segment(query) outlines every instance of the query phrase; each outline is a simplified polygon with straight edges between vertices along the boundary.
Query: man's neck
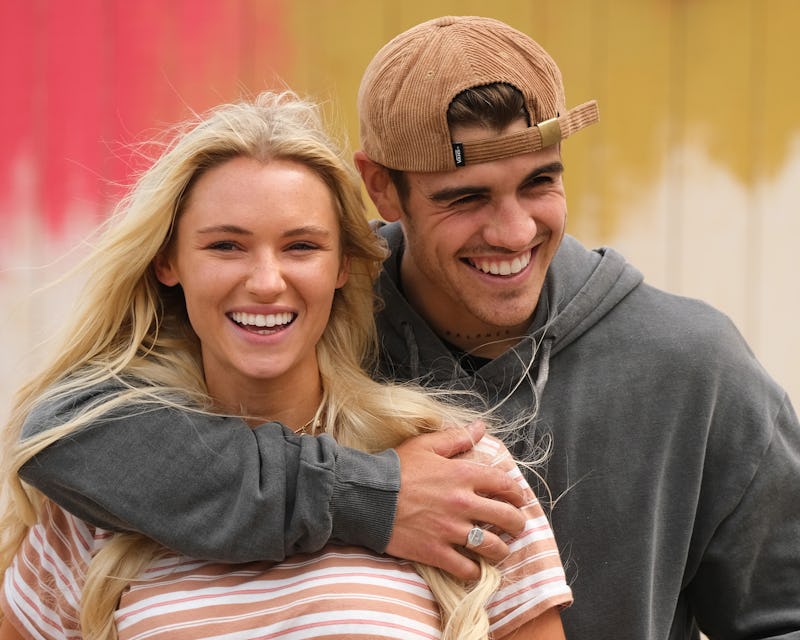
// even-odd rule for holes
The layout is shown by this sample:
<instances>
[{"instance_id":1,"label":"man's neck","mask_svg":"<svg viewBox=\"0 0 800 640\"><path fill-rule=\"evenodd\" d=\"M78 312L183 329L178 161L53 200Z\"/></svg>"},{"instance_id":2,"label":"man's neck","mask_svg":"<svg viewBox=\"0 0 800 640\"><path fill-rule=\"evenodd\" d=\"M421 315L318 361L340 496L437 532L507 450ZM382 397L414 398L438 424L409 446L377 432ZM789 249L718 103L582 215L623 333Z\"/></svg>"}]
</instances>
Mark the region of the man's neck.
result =
<instances>
[{"instance_id":1,"label":"man's neck","mask_svg":"<svg viewBox=\"0 0 800 640\"><path fill-rule=\"evenodd\" d=\"M457 326L447 317L453 314L443 312L442 304L446 305L450 302L457 306L456 301L441 301L431 304L422 293L426 283L419 284L414 278L409 276L405 267L406 262L401 260L398 281L399 289L409 303L441 339L466 354L480 358L491 359L498 357L521 340L527 327L501 327L488 325L475 318L470 321L466 312L460 319Z\"/></svg>"}]
</instances>

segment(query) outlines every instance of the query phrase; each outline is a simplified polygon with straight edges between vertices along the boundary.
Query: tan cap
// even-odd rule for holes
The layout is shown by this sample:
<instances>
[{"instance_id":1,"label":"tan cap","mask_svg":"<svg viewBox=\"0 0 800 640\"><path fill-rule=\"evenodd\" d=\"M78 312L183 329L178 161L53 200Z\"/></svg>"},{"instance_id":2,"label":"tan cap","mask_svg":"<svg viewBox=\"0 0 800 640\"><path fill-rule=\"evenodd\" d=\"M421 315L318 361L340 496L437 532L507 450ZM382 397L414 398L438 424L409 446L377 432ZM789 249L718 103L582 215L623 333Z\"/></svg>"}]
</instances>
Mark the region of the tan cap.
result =
<instances>
[{"instance_id":1,"label":"tan cap","mask_svg":"<svg viewBox=\"0 0 800 640\"><path fill-rule=\"evenodd\" d=\"M550 55L528 36L500 21L483 17L465 16L439 18L422 23L397 36L378 52L365 71L358 94L361 145L368 157L379 164L398 170L429 172L452 170L460 166L489 161L538 150L556 143L599 119L596 101L591 101L566 111L561 73ZM451 139L446 113L452 100L463 90L492 83L505 83L516 87L523 95L532 126L522 132L462 144Z\"/></svg>"}]
</instances>

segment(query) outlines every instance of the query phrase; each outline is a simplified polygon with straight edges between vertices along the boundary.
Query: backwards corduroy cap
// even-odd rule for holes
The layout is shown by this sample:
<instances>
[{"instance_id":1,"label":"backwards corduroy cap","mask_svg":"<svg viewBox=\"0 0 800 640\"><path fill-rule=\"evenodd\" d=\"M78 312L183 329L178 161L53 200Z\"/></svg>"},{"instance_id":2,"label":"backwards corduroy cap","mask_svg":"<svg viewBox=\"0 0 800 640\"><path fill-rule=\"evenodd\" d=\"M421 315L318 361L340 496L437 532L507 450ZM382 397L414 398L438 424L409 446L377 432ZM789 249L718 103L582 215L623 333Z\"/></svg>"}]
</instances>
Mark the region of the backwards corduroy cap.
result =
<instances>
[{"instance_id":1,"label":"backwards corduroy cap","mask_svg":"<svg viewBox=\"0 0 800 640\"><path fill-rule=\"evenodd\" d=\"M427 172L448 171L464 165L486 162L541 149L556 143L599 119L596 101L590 101L567 111L560 71L548 53L527 35L498 20L472 16L455 17L449 16L424 22L395 37L378 52L365 71L358 94L361 145L367 156L376 163L398 170ZM493 83L510 84L520 91L524 98L531 126L522 132L463 143L451 139L446 113L453 99L464 90Z\"/></svg>"}]
</instances>

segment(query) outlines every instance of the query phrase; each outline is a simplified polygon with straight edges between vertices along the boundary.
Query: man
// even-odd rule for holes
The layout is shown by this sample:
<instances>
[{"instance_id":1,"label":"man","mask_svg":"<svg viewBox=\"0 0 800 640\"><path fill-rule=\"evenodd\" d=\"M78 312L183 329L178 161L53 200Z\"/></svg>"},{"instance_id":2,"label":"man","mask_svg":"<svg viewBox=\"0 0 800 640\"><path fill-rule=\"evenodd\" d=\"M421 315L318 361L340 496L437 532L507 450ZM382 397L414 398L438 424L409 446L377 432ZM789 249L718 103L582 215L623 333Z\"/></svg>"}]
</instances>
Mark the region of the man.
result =
<instances>
[{"instance_id":1,"label":"man","mask_svg":"<svg viewBox=\"0 0 800 640\"><path fill-rule=\"evenodd\" d=\"M371 198L389 224L381 230L392 250L378 285L386 306L379 316L385 375L477 390L514 420L528 419L529 426L507 436L519 458L532 457L543 439L551 438L551 451L543 477L553 499L552 520L575 595L575 604L562 614L568 638L697 638L699 628L712 638L800 638L800 516L793 503L800 477L800 427L787 395L765 374L729 320L703 303L666 294L645 284L638 272L613 250L588 251L564 233L566 213L560 141L598 118L593 102L567 110L558 66L533 40L502 23L482 18L441 18L414 27L383 47L367 69L359 95L362 147L355 159ZM101 519L105 494L90 483L118 476L109 468L78 487L68 468L100 439L122 431L135 449L137 440L119 425L46 449L22 474L39 487ZM444 460L414 441L414 456L401 457L402 478L397 521L388 550L409 557L422 553L429 538L414 534L408 488L423 489L420 458L447 467ZM139 505L113 517L121 527L135 519ZM194 493L224 493L219 477ZM149 534L147 517L135 521ZM194 430L208 428L192 417Z\"/></svg>"}]
</instances>

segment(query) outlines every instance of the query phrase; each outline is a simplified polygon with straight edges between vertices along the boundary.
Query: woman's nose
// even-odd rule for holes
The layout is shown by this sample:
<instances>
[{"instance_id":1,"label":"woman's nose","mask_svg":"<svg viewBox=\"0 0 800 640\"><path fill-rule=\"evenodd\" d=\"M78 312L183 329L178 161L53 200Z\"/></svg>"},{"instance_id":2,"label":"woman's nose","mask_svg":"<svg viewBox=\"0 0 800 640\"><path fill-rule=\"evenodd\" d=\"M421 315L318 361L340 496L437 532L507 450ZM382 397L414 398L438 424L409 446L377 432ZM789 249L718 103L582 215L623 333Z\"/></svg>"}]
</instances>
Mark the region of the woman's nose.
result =
<instances>
[{"instance_id":1,"label":"woman's nose","mask_svg":"<svg viewBox=\"0 0 800 640\"><path fill-rule=\"evenodd\" d=\"M261 299L268 299L273 298L277 295L286 290L286 282L279 262L271 257L260 257L252 262L247 279L246 286L248 292Z\"/></svg>"}]
</instances>

